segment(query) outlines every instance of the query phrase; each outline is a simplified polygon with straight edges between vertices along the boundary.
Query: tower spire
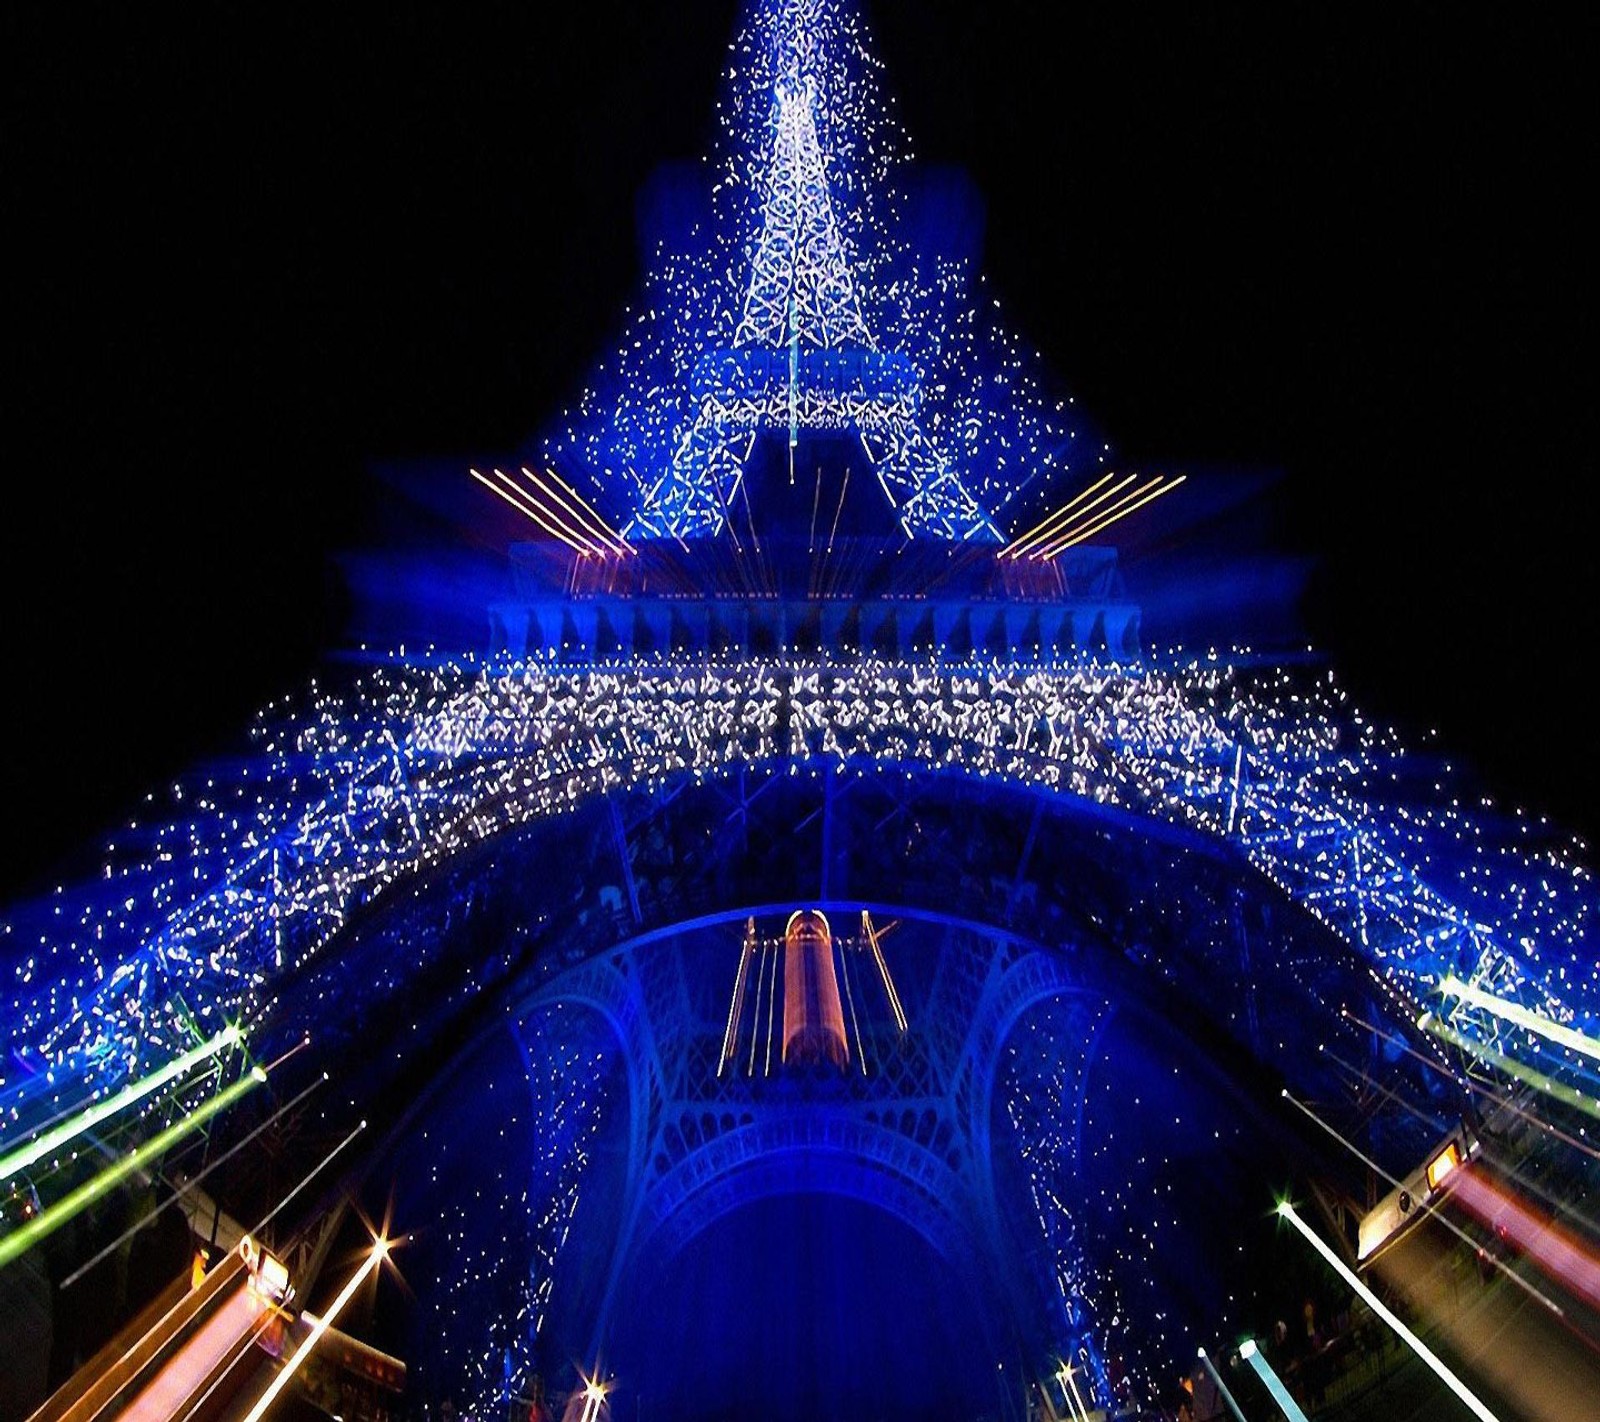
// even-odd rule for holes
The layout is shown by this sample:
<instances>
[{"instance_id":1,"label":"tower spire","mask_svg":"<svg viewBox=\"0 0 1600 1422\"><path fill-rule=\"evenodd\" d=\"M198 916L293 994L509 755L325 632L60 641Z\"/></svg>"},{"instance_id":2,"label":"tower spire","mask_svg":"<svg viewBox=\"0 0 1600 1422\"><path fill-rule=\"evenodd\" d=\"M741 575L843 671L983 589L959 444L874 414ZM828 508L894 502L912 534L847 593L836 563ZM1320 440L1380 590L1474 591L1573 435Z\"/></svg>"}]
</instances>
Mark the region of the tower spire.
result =
<instances>
[{"instance_id":1,"label":"tower spire","mask_svg":"<svg viewBox=\"0 0 1600 1422\"><path fill-rule=\"evenodd\" d=\"M853 274L834 211L825 162L816 131L813 82L795 69L776 86L773 148L762 209L762 227L734 346L784 347L791 337L806 346L827 349L855 346L876 349L860 311Z\"/></svg>"},{"instance_id":2,"label":"tower spire","mask_svg":"<svg viewBox=\"0 0 1600 1422\"><path fill-rule=\"evenodd\" d=\"M789 0L772 19L771 107L760 171L760 223L732 344L700 353L688 380L694 413L678 436L670 465L645 492L635 526L646 534L680 539L718 534L726 524L759 431L778 429L788 436L791 465L801 430L855 433L905 536L999 542L998 530L921 424L921 375L905 356L881 348L864 313L853 252L841 229L818 119L823 73L821 0Z\"/></svg>"}]
</instances>

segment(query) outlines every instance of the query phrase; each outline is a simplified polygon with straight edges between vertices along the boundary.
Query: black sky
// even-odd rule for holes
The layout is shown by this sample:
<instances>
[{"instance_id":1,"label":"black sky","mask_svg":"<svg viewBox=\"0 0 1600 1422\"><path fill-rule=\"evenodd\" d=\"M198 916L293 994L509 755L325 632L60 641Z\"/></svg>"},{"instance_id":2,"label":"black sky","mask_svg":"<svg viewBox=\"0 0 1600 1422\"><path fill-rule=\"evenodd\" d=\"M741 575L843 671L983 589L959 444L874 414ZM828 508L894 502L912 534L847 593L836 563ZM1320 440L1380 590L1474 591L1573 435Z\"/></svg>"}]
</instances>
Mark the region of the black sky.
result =
<instances>
[{"instance_id":1,"label":"black sky","mask_svg":"<svg viewBox=\"0 0 1600 1422\"><path fill-rule=\"evenodd\" d=\"M349 608L334 556L382 536L383 462L513 448L544 424L609 344L637 284L633 199L655 164L704 151L733 4L617 5L526 4L357 16L338 6L8 11L2 160L8 191L5 619L9 675L2 783L9 828L0 899L40 883L145 792L237 739L253 709L295 685L345 636ZM1316 564L1301 612L1308 633L1377 714L1440 731L1500 791L1589 835L1599 825L1588 691L1595 638L1591 265L1594 104L1583 62L1591 38L1515 6L1481 17L1453 8L1271 6L1256 11L883 0L868 12L921 157L965 166L988 199L985 267L1010 312L1130 464L1277 470L1260 506L1268 544Z\"/></svg>"}]
</instances>

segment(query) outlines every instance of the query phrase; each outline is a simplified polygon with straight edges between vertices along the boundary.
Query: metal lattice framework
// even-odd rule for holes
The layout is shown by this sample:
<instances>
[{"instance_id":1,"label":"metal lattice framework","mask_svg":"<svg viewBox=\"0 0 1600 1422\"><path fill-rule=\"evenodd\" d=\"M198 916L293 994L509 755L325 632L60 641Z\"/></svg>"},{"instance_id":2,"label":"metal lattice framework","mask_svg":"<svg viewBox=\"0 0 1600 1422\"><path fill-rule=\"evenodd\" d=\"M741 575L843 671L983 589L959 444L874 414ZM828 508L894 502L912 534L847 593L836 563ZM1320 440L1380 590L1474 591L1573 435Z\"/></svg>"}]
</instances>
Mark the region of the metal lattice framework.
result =
<instances>
[{"instance_id":1,"label":"metal lattice framework","mask_svg":"<svg viewBox=\"0 0 1600 1422\"><path fill-rule=\"evenodd\" d=\"M1193 885L1202 859L1267 880L1258 890L1339 939L1392 1021L1408 1018L1434 978L1473 975L1569 1021L1593 1001L1582 958L1592 903L1587 872L1550 854L1504 848L1474 857L1496 865L1446 896L1440 841L1496 843L1454 807L1427 821L1380 795L1406 760L1398 744L1368 728L1321 676L1258 667L956 664L858 659L600 666L392 664L261 722L255 755L199 791L175 790L173 816L120 843L99 884L45 906L36 947L15 957L6 1124L170 1054L200 1024L238 1014L262 1044L304 1030L303 1010L354 1018L411 979L454 978L449 904L475 900L473 862L495 862L527 834L550 834L541 880L555 903L565 824L612 824L611 868L572 863L609 929L566 940L573 973L529 1005L586 1004L609 1021L626 1060L632 1214L617 1265L675 1249L752 1191L782 1188L783 1161L827 1157L842 1185L906 1218L942 1251L988 1273L1007 1248L971 1221L996 1218L981 1163L1015 1150L1048 1228L1021 1266L1057 1319L1059 1346L1094 1370L1093 1316L1069 1211L1072 1151L1056 1149L1074 1112L1095 1033L1057 959L1009 947L992 959L952 953L941 971L942 1003L872 1079L813 1121L792 1102L732 1098L753 1086L716 1080L721 1019L689 1032L687 975L673 952L653 957L637 935L695 912L721 912L765 878L751 815L790 785L811 786L820 873L807 890L780 864L767 906L804 891L832 908L853 883L835 824L846 806L859 822L852 851L939 818L917 802L933 787L966 787L1000 819L962 818L975 840L899 851L854 892L904 891L887 914L956 897L982 908L985 924L1049 923L1042 874L1067 861L1080 899L1092 886L1091 865L1050 828L1059 816L1100 827L1105 841L1169 845L1190 858L1178 881ZM1233 1011L1239 1039L1267 1059L1295 1028L1255 994L1265 972L1306 984L1326 1016L1340 999L1314 987L1328 948L1274 929L1270 961L1226 878L1205 892L1202 955L1182 971ZM1062 1002L1072 1025L1026 1087L1056 1104L1048 1140L1013 1117L1010 1139L995 1139L983 1103L1003 1102L1023 1080L1003 1064L1006 1037L1031 1003ZM536 1328L578 1180L556 1173L531 1192L536 1263L521 1322ZM548 1067L559 1033L527 1058L578 1091L563 1114L589 1110L582 1075ZM396 890L427 881L447 911L442 926L413 924L408 906L430 897ZM1145 862L1105 871L1148 892L1161 915L1173 906ZM685 845L735 878L697 886ZM711 797L714 818L671 826L660 817ZM1002 858L987 864L973 850L992 841ZM1126 954L1145 963L1135 930Z\"/></svg>"},{"instance_id":2,"label":"metal lattice framework","mask_svg":"<svg viewBox=\"0 0 1600 1422\"><path fill-rule=\"evenodd\" d=\"M1585 947L1593 910L1589 873L1557 852L1499 843L1457 806L1427 813L1392 807L1383 794L1405 752L1354 717L1324 681L1203 664L1188 668L940 666L865 661L827 666L754 661L697 668L393 665L260 729L257 758L239 763L233 779L175 799L175 817L122 838L97 885L72 892L11 926L13 984L7 1014L6 1115L21 1112L47 1069L57 1081L106 1082L189 1041L193 1025L269 1018L277 980L320 952L356 910L405 880L503 831L631 786L814 763L887 773L895 764L992 778L1111 808L1232 846L1289 896L1351 943L1386 981L1420 987L1449 973L1483 979L1562 1021L1591 1021L1595 966ZM1487 846L1470 875L1449 875L1440 845L1465 838Z\"/></svg>"},{"instance_id":3,"label":"metal lattice framework","mask_svg":"<svg viewBox=\"0 0 1600 1422\"><path fill-rule=\"evenodd\" d=\"M839 232L814 119L814 83L795 68L780 82L775 97L772 152L759 241L751 266L749 287L733 345L787 349L792 339L806 347L823 349L873 345L856 298L853 272Z\"/></svg>"},{"instance_id":4,"label":"metal lattice framework","mask_svg":"<svg viewBox=\"0 0 1600 1422\"><path fill-rule=\"evenodd\" d=\"M906 1222L962 1274L1000 1302L1013 1292L1001 1282L1020 1277L1014 1242L1005 1236L990 1155L991 1124L1005 1043L1022 1016L1043 1002L1086 1013L1104 1010L1104 1002L1068 970L1061 956L970 928L942 927L937 973L918 1020L903 1035L886 1019L869 1028L871 1067L851 1071L805 1070L747 1076L718 1073L720 1023L693 1006L684 947L720 933L736 956L740 915L733 911L698 922L693 933L670 929L653 932L585 962L539 988L524 1008L521 1035L538 1034L552 1011L564 1005L596 1008L625 1047L630 1106L624 1220L595 1329L597 1341L607 1336L622 1284L631 1275L650 1277L718 1219L763 1197L820 1190L864 1200ZM1092 1314L1075 1283L1056 1299L1059 1349L1070 1353L1086 1339ZM1078 1268L1069 1231L1051 1239L1064 1277L1075 1280ZM1062 1037L1057 1056L1090 1050L1090 1037ZM1087 1059L1070 1073L1081 1084Z\"/></svg>"}]
</instances>

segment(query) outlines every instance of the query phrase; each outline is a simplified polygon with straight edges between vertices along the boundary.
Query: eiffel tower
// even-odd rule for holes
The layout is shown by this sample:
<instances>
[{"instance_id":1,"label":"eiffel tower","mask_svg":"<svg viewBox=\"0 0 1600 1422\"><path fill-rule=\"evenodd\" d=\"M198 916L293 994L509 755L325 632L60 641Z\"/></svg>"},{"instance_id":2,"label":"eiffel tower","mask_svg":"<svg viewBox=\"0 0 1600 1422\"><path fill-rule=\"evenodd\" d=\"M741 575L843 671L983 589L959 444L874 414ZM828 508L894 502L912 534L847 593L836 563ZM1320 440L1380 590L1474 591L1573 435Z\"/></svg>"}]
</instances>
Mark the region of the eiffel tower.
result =
<instances>
[{"instance_id":1,"label":"eiffel tower","mask_svg":"<svg viewBox=\"0 0 1600 1422\"><path fill-rule=\"evenodd\" d=\"M816 51L808 41L803 7L795 7L778 28L778 58L759 235L739 323L730 346L702 352L688 380L695 413L676 443L670 466L646 493L634 529L646 535L681 538L715 536L727 522L760 431L787 432L791 463L803 430L856 434L905 537L1000 542L1002 535L921 424L921 377L906 356L883 348L863 317L850 253L839 229L816 117L819 96Z\"/></svg>"}]
</instances>

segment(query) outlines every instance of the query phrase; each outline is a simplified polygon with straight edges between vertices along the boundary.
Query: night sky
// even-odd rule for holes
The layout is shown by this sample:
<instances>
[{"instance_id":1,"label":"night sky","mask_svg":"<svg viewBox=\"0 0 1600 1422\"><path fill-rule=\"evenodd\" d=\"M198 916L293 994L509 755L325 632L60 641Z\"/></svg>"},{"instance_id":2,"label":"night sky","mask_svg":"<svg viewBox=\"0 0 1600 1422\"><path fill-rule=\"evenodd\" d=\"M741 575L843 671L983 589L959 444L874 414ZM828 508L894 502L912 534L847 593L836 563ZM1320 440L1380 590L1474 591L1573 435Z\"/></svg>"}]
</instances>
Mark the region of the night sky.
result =
<instances>
[{"instance_id":1,"label":"night sky","mask_svg":"<svg viewBox=\"0 0 1600 1422\"><path fill-rule=\"evenodd\" d=\"M479 452L516 449L574 395L636 292L635 197L654 167L703 153L734 5L454 6L366 21L336 6L9 12L0 27L7 63L0 165L8 187L6 479L4 793L8 822L0 901L64 875L146 791L237 741L256 707L299 685L354 624L340 556L385 541L402 522L384 466L430 460L450 480ZM1243 509L1140 533L1128 550L1135 596L1182 541L1271 552L1309 568L1297 621L1375 714L1440 733L1496 790L1587 835L1600 828L1589 695L1595 637L1591 233L1582 216L1596 168L1585 41L1540 15L1449 8L1277 6L1246 16L1190 5L1160 20L1143 7L883 0L868 11L920 158L965 167L987 199L986 270L1009 313L1131 467L1241 471L1258 491ZM483 528L440 529L439 537L481 541L503 525L486 511Z\"/></svg>"}]
</instances>

